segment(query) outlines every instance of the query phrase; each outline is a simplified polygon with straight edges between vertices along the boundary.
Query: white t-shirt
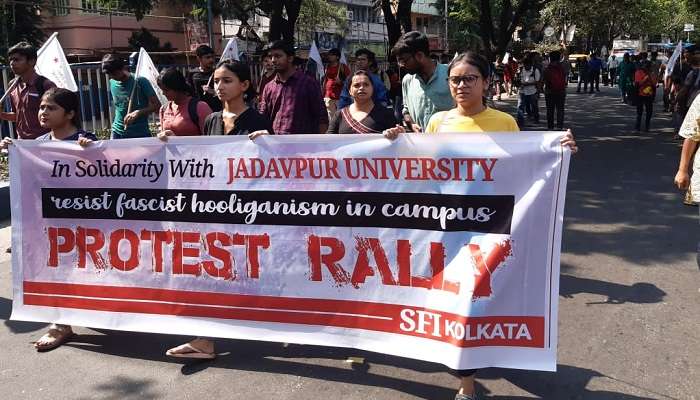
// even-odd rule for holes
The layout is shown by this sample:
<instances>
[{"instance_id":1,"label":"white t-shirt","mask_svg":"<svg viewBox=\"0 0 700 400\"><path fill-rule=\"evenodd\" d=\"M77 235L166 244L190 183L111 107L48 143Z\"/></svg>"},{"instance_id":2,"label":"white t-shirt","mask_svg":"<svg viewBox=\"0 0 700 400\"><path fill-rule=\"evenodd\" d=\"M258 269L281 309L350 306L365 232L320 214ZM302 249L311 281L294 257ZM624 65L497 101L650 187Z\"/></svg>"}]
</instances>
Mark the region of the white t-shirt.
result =
<instances>
[{"instance_id":1,"label":"white t-shirt","mask_svg":"<svg viewBox=\"0 0 700 400\"><path fill-rule=\"evenodd\" d=\"M686 139L691 139L697 142L700 142L700 130L698 126L698 120L700 117L700 95L698 95L691 104L679 131L679 135ZM693 173L691 179L690 189L694 200L696 203L700 203L700 150L695 155L693 162Z\"/></svg>"},{"instance_id":2,"label":"white t-shirt","mask_svg":"<svg viewBox=\"0 0 700 400\"><path fill-rule=\"evenodd\" d=\"M537 93L537 85L525 85L525 83L536 83L540 81L541 77L538 68L533 67L529 70L523 67L521 71L521 87L520 91L525 95L533 95Z\"/></svg>"},{"instance_id":3,"label":"white t-shirt","mask_svg":"<svg viewBox=\"0 0 700 400\"><path fill-rule=\"evenodd\" d=\"M610 59L608 63L608 67L609 69L618 68L619 62L620 61L616 58L617 59Z\"/></svg>"}]
</instances>

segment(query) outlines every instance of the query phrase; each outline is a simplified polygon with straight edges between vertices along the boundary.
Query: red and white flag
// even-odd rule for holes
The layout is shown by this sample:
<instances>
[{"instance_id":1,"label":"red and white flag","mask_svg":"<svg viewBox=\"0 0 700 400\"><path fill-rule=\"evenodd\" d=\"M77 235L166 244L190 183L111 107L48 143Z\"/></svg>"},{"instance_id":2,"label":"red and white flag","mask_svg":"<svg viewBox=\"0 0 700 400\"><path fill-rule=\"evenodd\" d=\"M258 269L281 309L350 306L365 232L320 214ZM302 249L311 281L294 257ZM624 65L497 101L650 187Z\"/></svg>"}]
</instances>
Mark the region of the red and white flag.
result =
<instances>
[{"instance_id":1,"label":"red and white flag","mask_svg":"<svg viewBox=\"0 0 700 400\"><path fill-rule=\"evenodd\" d=\"M37 52L38 56L35 68L38 74L44 76L56 84L56 86L70 90L74 92L78 91L78 87L75 80L62 48L57 37L59 35L55 31Z\"/></svg>"}]
</instances>

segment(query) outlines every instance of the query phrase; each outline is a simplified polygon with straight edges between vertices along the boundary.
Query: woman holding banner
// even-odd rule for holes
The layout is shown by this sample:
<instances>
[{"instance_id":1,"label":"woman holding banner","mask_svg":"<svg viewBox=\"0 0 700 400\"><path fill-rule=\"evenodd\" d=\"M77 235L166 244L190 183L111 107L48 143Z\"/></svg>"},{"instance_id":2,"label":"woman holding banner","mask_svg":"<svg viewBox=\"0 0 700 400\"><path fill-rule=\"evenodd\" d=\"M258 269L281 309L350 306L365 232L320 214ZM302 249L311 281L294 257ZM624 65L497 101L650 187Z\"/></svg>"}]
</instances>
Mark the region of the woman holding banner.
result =
<instances>
[{"instance_id":1,"label":"woman holding banner","mask_svg":"<svg viewBox=\"0 0 700 400\"><path fill-rule=\"evenodd\" d=\"M247 64L232 60L227 60L219 65L214 72L214 86L217 96L223 104L223 110L209 115L204 122L202 133L206 135L247 135L252 141L259 136L273 133L272 124L265 116L258 113L255 109L248 107L247 100L255 97L255 91L251 82L250 70ZM166 351L167 356L179 358L202 359L212 359L216 357L213 341L207 338L198 337L187 343L177 346Z\"/></svg>"},{"instance_id":2,"label":"woman holding banner","mask_svg":"<svg viewBox=\"0 0 700 400\"><path fill-rule=\"evenodd\" d=\"M329 125L327 133L332 134L353 134L357 133L364 134L385 132L385 135L392 135L392 139L399 133L405 131L402 127L397 125L392 110L382 106L375 106L373 99L373 95L374 89L368 72L362 70L358 70L352 75L349 87L349 93L353 100L352 104L335 112Z\"/></svg>"},{"instance_id":3,"label":"woman holding banner","mask_svg":"<svg viewBox=\"0 0 700 400\"><path fill-rule=\"evenodd\" d=\"M513 117L505 113L489 108L486 104L486 95L489 85L488 79L489 63L483 56L472 52L467 52L456 57L448 66L448 80L451 94L456 104L454 109L434 114L431 118L426 129L426 133L455 132L475 133L480 132L519 132L518 126ZM461 384L455 400L472 400L476 399L474 383L476 370L459 370L455 372L461 377ZM573 135L569 129L561 140L561 144L570 148L573 154L578 151Z\"/></svg>"},{"instance_id":4,"label":"woman holding banner","mask_svg":"<svg viewBox=\"0 0 700 400\"><path fill-rule=\"evenodd\" d=\"M50 89L42 96L39 108L38 118L42 128L49 129L49 132L35 139L39 141L61 140L77 141L81 146L85 146L97 139L93 133L84 131L80 127L81 120L80 115L80 105L78 95L70 90L55 87ZM71 326L59 324L51 324L47 332L33 344L38 351L46 351L54 349L67 342L73 334ZM7 148L13 141L9 138L5 138L0 144L0 149Z\"/></svg>"}]
</instances>

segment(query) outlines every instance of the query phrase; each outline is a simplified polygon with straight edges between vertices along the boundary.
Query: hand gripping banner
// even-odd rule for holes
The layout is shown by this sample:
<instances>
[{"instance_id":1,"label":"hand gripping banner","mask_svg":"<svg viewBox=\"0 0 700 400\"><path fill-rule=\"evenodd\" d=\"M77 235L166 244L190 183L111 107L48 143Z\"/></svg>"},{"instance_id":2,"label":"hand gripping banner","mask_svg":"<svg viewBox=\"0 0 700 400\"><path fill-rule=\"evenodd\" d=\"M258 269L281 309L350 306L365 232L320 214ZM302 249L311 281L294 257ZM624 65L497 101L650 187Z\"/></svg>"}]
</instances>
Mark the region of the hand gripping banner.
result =
<instances>
[{"instance_id":1,"label":"hand gripping banner","mask_svg":"<svg viewBox=\"0 0 700 400\"><path fill-rule=\"evenodd\" d=\"M97 328L350 347L440 363L452 368L503 367L548 370L556 368L558 283L562 223L569 155L559 144L560 133L403 135L393 142L378 135L311 135L248 137L193 137L95 142L84 149L72 142L16 141L10 150L13 242L13 319L61 323Z\"/></svg>"}]
</instances>

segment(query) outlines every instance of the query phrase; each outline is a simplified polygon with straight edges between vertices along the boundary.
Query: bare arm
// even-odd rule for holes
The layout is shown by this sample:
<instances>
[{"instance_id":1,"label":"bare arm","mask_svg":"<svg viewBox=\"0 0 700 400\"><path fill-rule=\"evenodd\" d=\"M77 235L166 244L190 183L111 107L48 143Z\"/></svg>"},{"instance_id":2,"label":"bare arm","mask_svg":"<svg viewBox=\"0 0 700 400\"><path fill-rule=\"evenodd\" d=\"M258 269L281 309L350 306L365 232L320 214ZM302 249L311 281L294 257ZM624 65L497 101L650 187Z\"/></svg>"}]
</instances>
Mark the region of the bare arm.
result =
<instances>
[{"instance_id":1,"label":"bare arm","mask_svg":"<svg viewBox=\"0 0 700 400\"><path fill-rule=\"evenodd\" d=\"M16 122L16 113L12 112L0 112L0 119L12 122Z\"/></svg>"},{"instance_id":2,"label":"bare arm","mask_svg":"<svg viewBox=\"0 0 700 400\"><path fill-rule=\"evenodd\" d=\"M699 143L691 139L685 139L682 148L678 171L674 179L674 182L678 188L682 190L688 188L690 182L689 173L691 159Z\"/></svg>"}]
</instances>

